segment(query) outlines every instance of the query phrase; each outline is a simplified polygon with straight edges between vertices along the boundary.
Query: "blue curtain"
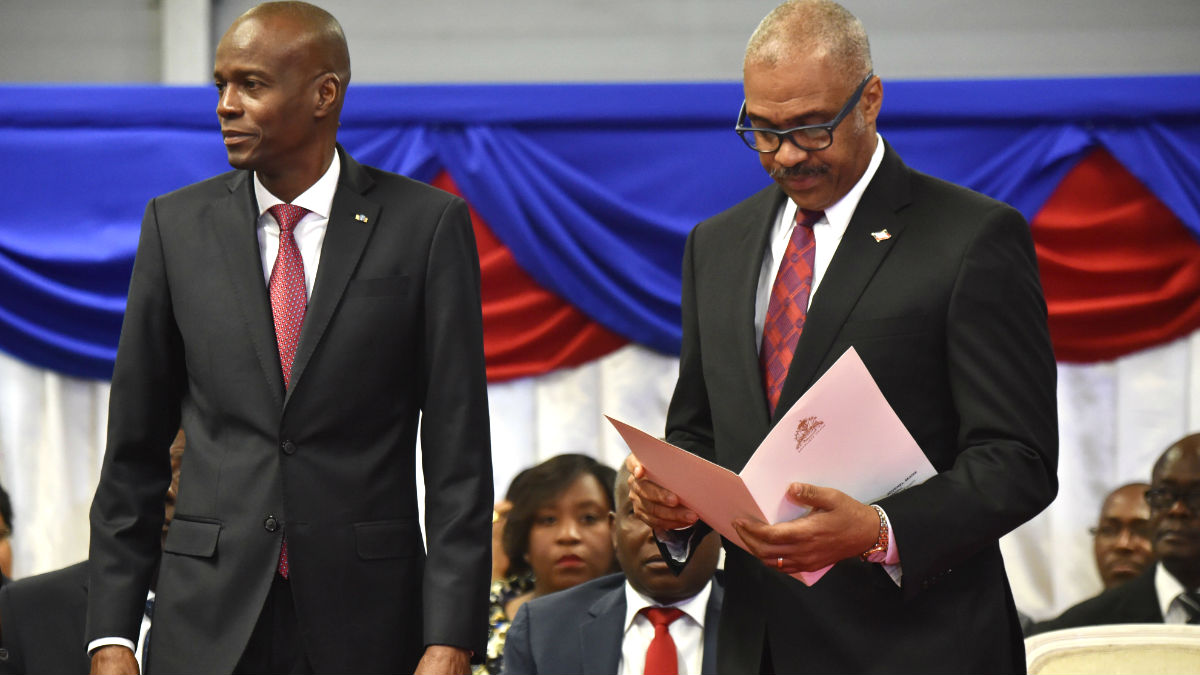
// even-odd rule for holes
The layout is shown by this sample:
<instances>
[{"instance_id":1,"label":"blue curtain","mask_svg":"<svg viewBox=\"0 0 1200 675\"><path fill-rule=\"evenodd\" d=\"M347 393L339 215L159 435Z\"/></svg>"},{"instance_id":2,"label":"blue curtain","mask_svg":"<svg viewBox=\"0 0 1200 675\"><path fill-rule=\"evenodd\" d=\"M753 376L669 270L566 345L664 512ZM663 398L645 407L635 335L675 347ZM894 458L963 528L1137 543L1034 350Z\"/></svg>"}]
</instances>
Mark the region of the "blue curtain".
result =
<instances>
[{"instance_id":1,"label":"blue curtain","mask_svg":"<svg viewBox=\"0 0 1200 675\"><path fill-rule=\"evenodd\" d=\"M359 161L427 180L445 169L529 275L604 325L639 343L671 354L679 341L679 266L684 241L693 224L739 201L769 183L756 158L731 131L742 94L738 83L616 85L351 86L339 139ZM215 93L206 87L0 87L0 154L6 167L0 193L0 349L34 364L80 377L110 377L141 215L149 198L228 169L215 118ZM1031 218L1075 163L1098 145L1108 149L1200 238L1200 75L1154 77L988 81L886 82L880 130L911 166L1009 202Z\"/></svg>"}]
</instances>

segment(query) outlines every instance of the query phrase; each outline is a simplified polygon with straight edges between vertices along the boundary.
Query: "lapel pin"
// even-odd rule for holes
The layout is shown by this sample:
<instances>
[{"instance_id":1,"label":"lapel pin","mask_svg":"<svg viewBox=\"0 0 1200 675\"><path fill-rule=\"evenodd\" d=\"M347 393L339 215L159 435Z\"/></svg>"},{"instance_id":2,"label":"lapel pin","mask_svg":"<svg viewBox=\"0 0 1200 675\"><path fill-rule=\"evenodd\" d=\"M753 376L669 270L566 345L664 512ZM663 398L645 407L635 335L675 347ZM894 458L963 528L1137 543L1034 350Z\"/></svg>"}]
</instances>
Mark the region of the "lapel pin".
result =
<instances>
[{"instance_id":1,"label":"lapel pin","mask_svg":"<svg viewBox=\"0 0 1200 675\"><path fill-rule=\"evenodd\" d=\"M891 235L886 228L876 232L872 232L871 235L877 243L878 243L891 238Z\"/></svg>"},{"instance_id":2,"label":"lapel pin","mask_svg":"<svg viewBox=\"0 0 1200 675\"><path fill-rule=\"evenodd\" d=\"M360 222L367 223L369 218L365 215L360 213L355 215L354 218L355 220Z\"/></svg>"}]
</instances>

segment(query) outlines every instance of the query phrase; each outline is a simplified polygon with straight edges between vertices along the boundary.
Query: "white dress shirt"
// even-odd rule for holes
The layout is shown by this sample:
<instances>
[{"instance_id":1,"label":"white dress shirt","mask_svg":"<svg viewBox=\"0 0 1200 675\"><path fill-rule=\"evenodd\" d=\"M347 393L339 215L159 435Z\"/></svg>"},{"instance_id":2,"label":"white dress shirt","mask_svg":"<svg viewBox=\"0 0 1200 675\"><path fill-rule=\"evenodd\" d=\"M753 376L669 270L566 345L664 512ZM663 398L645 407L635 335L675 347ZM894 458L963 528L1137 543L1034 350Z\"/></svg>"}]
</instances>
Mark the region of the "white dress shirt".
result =
<instances>
[{"instance_id":1,"label":"white dress shirt","mask_svg":"<svg viewBox=\"0 0 1200 675\"><path fill-rule=\"evenodd\" d=\"M618 675L642 675L647 650L655 633L654 627L641 610L648 607L676 607L685 613L669 625L668 630L676 646L677 653L678 675L700 675L702 666L704 641L704 624L712 583L711 579L700 592L688 599L668 605L658 603L634 590L627 580L624 585L626 600L625 626Z\"/></svg>"},{"instance_id":2,"label":"white dress shirt","mask_svg":"<svg viewBox=\"0 0 1200 675\"><path fill-rule=\"evenodd\" d=\"M308 210L293 230L303 263L305 280L306 294L310 298L320 260L323 243L340 174L340 157L335 150L332 162L320 179L292 201L293 205L302 207ZM257 232L265 281L268 283L278 253L280 226L267 209L284 202L264 188L255 172L253 179L254 190L259 209Z\"/></svg>"},{"instance_id":3,"label":"white dress shirt","mask_svg":"<svg viewBox=\"0 0 1200 675\"><path fill-rule=\"evenodd\" d=\"M1163 615L1165 624L1186 624L1189 616L1187 611L1179 599L1180 595L1186 591L1185 587L1159 562L1156 566L1154 582L1158 603Z\"/></svg>"}]
</instances>

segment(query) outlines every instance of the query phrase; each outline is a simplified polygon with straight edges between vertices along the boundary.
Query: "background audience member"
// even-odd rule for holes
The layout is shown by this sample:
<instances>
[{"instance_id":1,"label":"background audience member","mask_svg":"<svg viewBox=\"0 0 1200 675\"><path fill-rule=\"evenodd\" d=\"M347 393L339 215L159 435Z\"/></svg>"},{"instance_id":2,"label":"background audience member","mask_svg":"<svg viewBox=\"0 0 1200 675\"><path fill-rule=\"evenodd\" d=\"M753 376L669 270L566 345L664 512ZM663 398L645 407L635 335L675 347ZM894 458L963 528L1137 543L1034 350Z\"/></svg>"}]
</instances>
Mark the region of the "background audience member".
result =
<instances>
[{"instance_id":1,"label":"background audience member","mask_svg":"<svg viewBox=\"0 0 1200 675\"><path fill-rule=\"evenodd\" d=\"M12 578L12 556L11 539L13 524L13 517L11 501L7 492L0 485L0 586L2 586Z\"/></svg>"},{"instance_id":2,"label":"background audience member","mask_svg":"<svg viewBox=\"0 0 1200 675\"><path fill-rule=\"evenodd\" d=\"M1145 483L1132 483L1117 488L1108 495L1102 505L1097 526L1091 529L1096 563L1104 588L1108 589L1137 577L1154 561L1151 539L1150 511L1144 495L1150 486Z\"/></svg>"},{"instance_id":3,"label":"background audience member","mask_svg":"<svg viewBox=\"0 0 1200 675\"><path fill-rule=\"evenodd\" d=\"M504 673L617 673L624 675L667 672L688 675L716 673L716 635L723 590L719 577L713 579L720 553L720 538L711 532L701 540L690 564L677 577L665 563L649 526L635 515L629 498L628 471L622 467L615 484L614 547L623 573L606 576L527 604L519 610L510 629L504 653ZM655 622L667 623L665 635L657 636Z\"/></svg>"},{"instance_id":4,"label":"background audience member","mask_svg":"<svg viewBox=\"0 0 1200 675\"><path fill-rule=\"evenodd\" d=\"M86 649L85 628L88 591L88 564L86 560L64 568L14 581L0 590L0 623L4 627L0 637L0 675L34 673L89 673L90 661ZM184 433L181 429L171 446L172 480L164 499L163 541L173 516L185 443ZM144 616L136 652L139 668L144 672L145 643L151 622L150 616ZM152 589L148 599L148 609L154 594Z\"/></svg>"},{"instance_id":5,"label":"background audience member","mask_svg":"<svg viewBox=\"0 0 1200 675\"><path fill-rule=\"evenodd\" d=\"M613 507L611 489L616 471L585 455L564 453L524 471L513 480L507 495L512 504L505 523L502 539L504 552L509 561L504 592L493 594L488 646L484 665L475 669L475 673L497 673L501 672L504 644L511 620L520 606L530 599L568 588L611 572L615 567L610 516Z\"/></svg>"},{"instance_id":6,"label":"background audience member","mask_svg":"<svg viewBox=\"0 0 1200 675\"><path fill-rule=\"evenodd\" d=\"M1151 516L1152 547L1159 560L1134 579L1106 590L1097 596L1071 607L1057 618L1034 625L1030 634L1081 626L1123 623L1181 623L1200 624L1200 432L1182 438L1167 449L1158 459L1153 468L1151 486L1145 494Z\"/></svg>"}]
</instances>

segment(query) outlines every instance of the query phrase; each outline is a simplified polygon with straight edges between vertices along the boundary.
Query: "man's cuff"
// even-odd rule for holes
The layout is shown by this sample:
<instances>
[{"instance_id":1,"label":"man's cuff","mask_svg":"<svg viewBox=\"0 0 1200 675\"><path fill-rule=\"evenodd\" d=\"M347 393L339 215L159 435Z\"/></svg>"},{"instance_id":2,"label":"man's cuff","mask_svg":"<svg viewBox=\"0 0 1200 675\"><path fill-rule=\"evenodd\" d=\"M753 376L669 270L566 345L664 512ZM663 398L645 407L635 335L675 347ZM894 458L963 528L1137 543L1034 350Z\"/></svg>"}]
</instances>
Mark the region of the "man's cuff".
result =
<instances>
[{"instance_id":1,"label":"man's cuff","mask_svg":"<svg viewBox=\"0 0 1200 675\"><path fill-rule=\"evenodd\" d=\"M902 574L898 545L890 519L882 508L877 505L873 505L880 509L883 513L887 526L888 546L886 550L875 553L868 557L869 562L880 564L897 586L901 586Z\"/></svg>"},{"instance_id":2,"label":"man's cuff","mask_svg":"<svg viewBox=\"0 0 1200 675\"><path fill-rule=\"evenodd\" d=\"M93 655L95 651L104 646L115 645L124 646L128 648L131 652L135 652L135 644L131 641L124 638L110 637L108 638L101 638L94 640L87 645L87 652L89 657Z\"/></svg>"}]
</instances>

